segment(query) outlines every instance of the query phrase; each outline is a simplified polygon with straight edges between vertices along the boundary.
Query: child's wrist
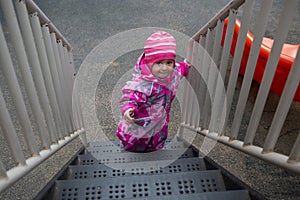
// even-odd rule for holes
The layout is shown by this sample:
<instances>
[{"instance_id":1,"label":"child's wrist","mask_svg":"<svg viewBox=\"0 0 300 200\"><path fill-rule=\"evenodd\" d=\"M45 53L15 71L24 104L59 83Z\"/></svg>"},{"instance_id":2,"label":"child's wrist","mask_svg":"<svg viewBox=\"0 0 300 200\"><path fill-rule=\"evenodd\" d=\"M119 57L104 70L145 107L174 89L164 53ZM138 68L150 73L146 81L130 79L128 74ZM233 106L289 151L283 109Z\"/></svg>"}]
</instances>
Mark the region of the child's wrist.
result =
<instances>
[{"instance_id":1,"label":"child's wrist","mask_svg":"<svg viewBox=\"0 0 300 200\"><path fill-rule=\"evenodd\" d=\"M189 66L187 67L189 67L193 66L192 65L185 57L184 62L185 63Z\"/></svg>"},{"instance_id":2,"label":"child's wrist","mask_svg":"<svg viewBox=\"0 0 300 200\"><path fill-rule=\"evenodd\" d=\"M134 109L132 108L127 109L124 113L124 117L127 113L133 112L129 115L134 115Z\"/></svg>"}]
</instances>

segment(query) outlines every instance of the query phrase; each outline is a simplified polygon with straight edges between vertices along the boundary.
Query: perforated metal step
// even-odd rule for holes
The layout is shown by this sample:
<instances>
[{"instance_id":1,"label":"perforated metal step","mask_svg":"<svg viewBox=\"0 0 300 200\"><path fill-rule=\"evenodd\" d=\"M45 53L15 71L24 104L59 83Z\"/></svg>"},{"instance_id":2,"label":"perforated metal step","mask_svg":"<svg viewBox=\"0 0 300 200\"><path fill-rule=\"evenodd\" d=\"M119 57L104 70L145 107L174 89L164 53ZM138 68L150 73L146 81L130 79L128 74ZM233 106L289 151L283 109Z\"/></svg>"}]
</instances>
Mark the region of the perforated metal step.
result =
<instances>
[{"instance_id":1,"label":"perforated metal step","mask_svg":"<svg viewBox=\"0 0 300 200\"><path fill-rule=\"evenodd\" d=\"M156 197L147 197L146 199L148 200L250 200L250 197L247 190L230 190L232 191L213 192L201 193L185 195L168 195ZM143 197L141 198L132 198L135 200L146 200Z\"/></svg>"},{"instance_id":2,"label":"perforated metal step","mask_svg":"<svg viewBox=\"0 0 300 200\"><path fill-rule=\"evenodd\" d=\"M203 159L197 158L184 158L172 162L172 160L138 162L132 163L119 163L113 164L108 166L104 164L96 165L85 166L81 165L75 166L69 166L65 179L83 179L94 178L113 177L117 177L137 175L145 175L162 174L166 174L184 172L199 171L206 170L205 164Z\"/></svg>"},{"instance_id":3,"label":"perforated metal step","mask_svg":"<svg viewBox=\"0 0 300 200\"><path fill-rule=\"evenodd\" d=\"M121 152L120 149L120 145L118 144L115 145L114 143L105 143L107 144L100 142L102 143L94 143L91 147L91 145L85 149L88 150L85 152L96 153L114 153ZM185 147L183 142L168 142L163 149L167 150L171 150L180 149Z\"/></svg>"},{"instance_id":4,"label":"perforated metal step","mask_svg":"<svg viewBox=\"0 0 300 200\"><path fill-rule=\"evenodd\" d=\"M119 148L120 144L120 141L118 140L116 141L93 141L89 142L88 148L89 147L105 147L118 146ZM167 145L168 144L174 142L180 142L180 140L176 137L168 137L166 140L165 144Z\"/></svg>"},{"instance_id":5,"label":"perforated metal step","mask_svg":"<svg viewBox=\"0 0 300 200\"><path fill-rule=\"evenodd\" d=\"M165 160L176 160L179 158L185 158L192 157L194 156L193 151L191 148L186 149L182 148L184 149L168 150L161 150L153 152L147 153L131 153L127 152L119 153L92 153L94 154L89 153L84 155L78 155L75 164L80 165L85 165L104 164L117 163L138 162L146 161Z\"/></svg>"},{"instance_id":6,"label":"perforated metal step","mask_svg":"<svg viewBox=\"0 0 300 200\"><path fill-rule=\"evenodd\" d=\"M147 175L137 176L134 178L130 177L110 178L97 178L91 179L69 180L65 180L57 181L55 187L54 199L59 199L63 200L72 199L126 199L137 198L137 197L146 199L149 197L159 197L170 195L182 195L200 193L210 192L225 191L225 187L223 181L220 171L216 170L208 170L210 171L189 172L172 174L145 176Z\"/></svg>"}]
</instances>

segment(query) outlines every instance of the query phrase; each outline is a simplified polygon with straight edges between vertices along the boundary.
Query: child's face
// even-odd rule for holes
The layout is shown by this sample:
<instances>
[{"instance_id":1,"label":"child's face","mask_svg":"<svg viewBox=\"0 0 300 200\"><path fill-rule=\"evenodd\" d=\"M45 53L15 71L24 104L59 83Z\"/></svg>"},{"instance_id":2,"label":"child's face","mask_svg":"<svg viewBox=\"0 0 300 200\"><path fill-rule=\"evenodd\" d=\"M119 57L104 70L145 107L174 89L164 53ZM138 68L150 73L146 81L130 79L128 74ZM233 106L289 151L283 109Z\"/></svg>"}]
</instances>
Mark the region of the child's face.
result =
<instances>
[{"instance_id":1,"label":"child's face","mask_svg":"<svg viewBox=\"0 0 300 200\"><path fill-rule=\"evenodd\" d=\"M174 68L174 61L172 60L163 60L158 62L157 62L152 65L152 67L151 71L154 76L160 78L165 78L169 76L172 72Z\"/></svg>"}]
</instances>

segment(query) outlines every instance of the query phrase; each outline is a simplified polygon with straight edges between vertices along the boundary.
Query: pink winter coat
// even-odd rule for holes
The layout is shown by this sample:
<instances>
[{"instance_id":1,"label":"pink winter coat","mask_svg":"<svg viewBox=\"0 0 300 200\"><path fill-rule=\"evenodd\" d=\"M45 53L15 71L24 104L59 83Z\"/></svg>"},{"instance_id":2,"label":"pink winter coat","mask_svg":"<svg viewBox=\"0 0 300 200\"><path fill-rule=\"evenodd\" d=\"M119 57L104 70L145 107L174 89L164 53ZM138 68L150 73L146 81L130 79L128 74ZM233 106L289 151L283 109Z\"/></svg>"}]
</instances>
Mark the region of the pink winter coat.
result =
<instances>
[{"instance_id":1,"label":"pink winter coat","mask_svg":"<svg viewBox=\"0 0 300 200\"><path fill-rule=\"evenodd\" d=\"M143 54L138 60L135 66L132 80L126 82L126 85L122 89L123 94L120 101L122 117L120 120L116 134L121 141L121 148L127 151L136 152L148 152L158 150L163 148L168 135L168 131L169 115L171 104L176 94L180 80L183 76L187 76L188 72L188 66L185 62L176 63L173 73L171 74L169 78L161 79L154 77L145 63ZM134 110L135 123L128 123L123 117L126 110L130 109L130 108Z\"/></svg>"}]
</instances>

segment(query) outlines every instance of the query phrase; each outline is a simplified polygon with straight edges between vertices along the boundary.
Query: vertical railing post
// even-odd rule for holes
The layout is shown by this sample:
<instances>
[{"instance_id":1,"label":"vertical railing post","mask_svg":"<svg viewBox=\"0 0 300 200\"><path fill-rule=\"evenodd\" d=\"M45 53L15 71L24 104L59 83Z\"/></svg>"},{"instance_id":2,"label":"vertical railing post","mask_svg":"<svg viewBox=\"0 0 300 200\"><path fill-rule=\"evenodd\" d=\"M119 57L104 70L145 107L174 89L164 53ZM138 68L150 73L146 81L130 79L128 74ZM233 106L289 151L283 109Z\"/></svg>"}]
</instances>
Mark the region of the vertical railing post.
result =
<instances>
[{"instance_id":1,"label":"vertical railing post","mask_svg":"<svg viewBox=\"0 0 300 200\"><path fill-rule=\"evenodd\" d=\"M83 118L82 113L81 105L79 96L77 96L77 105L79 117L80 126L83 128L85 127Z\"/></svg>"},{"instance_id":2,"label":"vertical railing post","mask_svg":"<svg viewBox=\"0 0 300 200\"><path fill-rule=\"evenodd\" d=\"M215 95L217 82L217 78L220 61L222 47L221 46L221 42L223 26L223 21L218 20L217 25L214 29L215 31L215 36L213 45L212 60L210 68L210 74L213 76L209 78L209 83L212 95L212 103L213 103Z\"/></svg>"},{"instance_id":3,"label":"vertical railing post","mask_svg":"<svg viewBox=\"0 0 300 200\"><path fill-rule=\"evenodd\" d=\"M67 101L68 103L68 114L71 126L71 131L74 131L74 122L72 112L72 98L73 86L74 82L73 81L72 74L74 73L69 63L68 52L67 48L63 46L62 47L62 42L60 39L60 46L61 44L60 51L61 51L60 53L62 56L64 65L62 69L63 71L66 82L65 81L67 91L68 93Z\"/></svg>"},{"instance_id":4,"label":"vertical railing post","mask_svg":"<svg viewBox=\"0 0 300 200\"><path fill-rule=\"evenodd\" d=\"M205 103L208 104L210 96L210 92L208 89L209 68L211 62L211 58L213 46L213 31L214 30L210 29L207 31L205 47L205 51L203 59L203 75L202 73L203 81L203 94L204 94L203 98L204 100L202 105L201 106L203 113L204 113L203 117L202 122L203 120L203 128L208 129L207 123L209 122L210 116L211 111L209 105L205 105Z\"/></svg>"},{"instance_id":5,"label":"vertical railing post","mask_svg":"<svg viewBox=\"0 0 300 200\"><path fill-rule=\"evenodd\" d=\"M271 124L271 126L266 137L264 145L264 152L268 152L273 150L275 146L277 140L279 136L290 107L292 103L294 97L299 84L300 78L300 51L298 50L296 58L289 73L288 79L287 79L285 87L279 102Z\"/></svg>"},{"instance_id":6,"label":"vertical railing post","mask_svg":"<svg viewBox=\"0 0 300 200\"><path fill-rule=\"evenodd\" d=\"M297 0L286 0L284 8L281 15L279 19L279 23L275 34L274 41L265 69L265 70L257 96L252 113L246 133L245 144L250 144L253 142L258 125L269 93L270 87L274 77L282 48L289 30L289 27L292 22L293 17L296 12ZM276 136L273 131L271 134L274 136L272 139L276 139ZM277 128L277 137L279 136L279 131ZM271 146L264 150L271 150ZM272 140L268 136L266 140ZM273 142L273 143L275 147L275 143Z\"/></svg>"},{"instance_id":7,"label":"vertical railing post","mask_svg":"<svg viewBox=\"0 0 300 200\"><path fill-rule=\"evenodd\" d=\"M59 53L58 47L57 40L55 33L50 33L50 40L56 65L55 64L54 69L56 72L58 84L58 86L60 89L61 107L61 111L63 111L62 116L63 114L64 119L64 123L66 127L66 132L62 134L64 135L62 136L68 135L71 131L70 121L69 121L68 117L68 113L66 105L67 104L66 100L66 96L63 94L66 94L64 82L63 77L61 62L60 58Z\"/></svg>"},{"instance_id":8,"label":"vertical railing post","mask_svg":"<svg viewBox=\"0 0 300 200\"><path fill-rule=\"evenodd\" d=\"M6 107L4 98L3 97L2 91L0 89L0 126L3 132L5 138L8 144L8 146L13 157L15 162L18 164L25 165L25 158L18 138L13 125L10 115ZM0 170L1 172L1 168Z\"/></svg>"},{"instance_id":9,"label":"vertical railing post","mask_svg":"<svg viewBox=\"0 0 300 200\"><path fill-rule=\"evenodd\" d=\"M33 33L36 43L36 45L40 62L43 76L45 83L45 85L49 99L50 105L51 106L54 119L56 126L57 136L64 131L58 105L58 102L56 97L54 88L52 80L53 80L52 75L49 68L49 64L48 60L45 46L42 34L40 21L39 20L38 15L36 12L32 14L31 13L30 18Z\"/></svg>"},{"instance_id":10,"label":"vertical railing post","mask_svg":"<svg viewBox=\"0 0 300 200\"><path fill-rule=\"evenodd\" d=\"M61 85L65 95L64 96L66 112L67 112L66 114L69 125L69 134L72 130L72 123L70 117L70 108L71 102L69 101L71 96L69 96L71 91L69 87L69 83L67 74L66 69L66 61L62 44L62 41L59 39L56 40L57 44L58 56L60 63L60 67L58 68L58 72L60 76Z\"/></svg>"},{"instance_id":11,"label":"vertical railing post","mask_svg":"<svg viewBox=\"0 0 300 200\"><path fill-rule=\"evenodd\" d=\"M65 52L67 60L67 64L69 71L68 73L69 77L70 81L69 79L71 85L71 89L70 94L71 92L71 98L73 95L73 94L75 86L74 87L75 81L75 76L76 74L75 69L73 56L72 49L68 50L65 46ZM72 105L71 107L71 112L75 112L77 111L73 111ZM75 100L72 98L71 101L71 102ZM74 117L73 120L74 122Z\"/></svg>"},{"instance_id":12,"label":"vertical railing post","mask_svg":"<svg viewBox=\"0 0 300 200\"><path fill-rule=\"evenodd\" d=\"M188 97L189 103L187 108L186 109L188 113L187 117L187 121L189 125L193 126L193 123L192 123L194 115L196 114L196 110L195 109L197 100L196 99L195 93L196 77L196 69L195 67L191 67L189 70L189 80L190 86L188 92ZM197 50L198 42L194 41L192 51L191 63L195 63L196 58L197 54Z\"/></svg>"},{"instance_id":13,"label":"vertical railing post","mask_svg":"<svg viewBox=\"0 0 300 200\"><path fill-rule=\"evenodd\" d=\"M72 130L69 117L68 116L67 103L66 96L63 94L66 94L66 86L64 83L64 81L62 69L62 65L59 53L59 49L56 36L55 33L50 33L50 36L53 50L56 63L56 68L58 76L59 83L62 93L62 101L63 113L66 125L67 125L67 133L64 134L69 134Z\"/></svg>"},{"instance_id":14,"label":"vertical railing post","mask_svg":"<svg viewBox=\"0 0 300 200\"><path fill-rule=\"evenodd\" d=\"M212 101L213 102L212 109L212 131L219 133L217 134L222 134L222 129L221 125L225 125L220 121L223 121L225 117L223 117L228 111L225 107L226 99L226 95L224 90L225 88L225 77L229 59L230 49L233 37L234 31L234 27L237 14L237 10L233 9L232 8L229 12L228 22L223 49L221 53L221 57L219 69L218 73L216 75L217 80L216 81L216 93ZM224 26L223 23L225 22L218 22L223 25L222 26L222 30L220 27L219 31L222 35ZM220 45L222 37L221 35L216 45Z\"/></svg>"},{"instance_id":15,"label":"vertical railing post","mask_svg":"<svg viewBox=\"0 0 300 200\"><path fill-rule=\"evenodd\" d=\"M71 73L72 77L72 81L74 85L75 79L75 77L76 75L74 61L72 49L71 49L67 51L69 64L71 69L72 69L72 75Z\"/></svg>"},{"instance_id":16,"label":"vertical railing post","mask_svg":"<svg viewBox=\"0 0 300 200\"><path fill-rule=\"evenodd\" d=\"M203 60L205 53L205 48L204 50L205 44L205 37L201 36L200 36L199 40L198 53L198 57L195 66L199 73L199 77L196 79L198 80L196 84L197 84L198 102L198 107L199 113L196 118L195 120L196 122L196 127L197 129L201 129L201 122L200 124L201 115L204 115L202 108L203 102L204 100L202 96L202 88L206 87L205 86L205 82L204 84L202 73L203 75Z\"/></svg>"},{"instance_id":17,"label":"vertical railing post","mask_svg":"<svg viewBox=\"0 0 300 200\"><path fill-rule=\"evenodd\" d=\"M75 100L77 104L78 116L78 117L80 128L84 128L84 123L82 113L80 99L78 95L76 93L76 97L75 99L77 100ZM88 144L85 130L80 136L81 140L86 147Z\"/></svg>"},{"instance_id":18,"label":"vertical railing post","mask_svg":"<svg viewBox=\"0 0 300 200\"><path fill-rule=\"evenodd\" d=\"M210 98L211 104L210 102L211 108L211 121L209 129L211 131L216 131L215 128L215 123L217 116L214 114L218 113L214 111L215 106L216 108L215 94L218 81L217 76L218 78L218 66L221 53L221 43L222 31L223 23L219 20L217 23L217 25L214 30L215 30L215 36L213 45L212 56L212 60L210 64L210 69L208 81L208 89L210 92L211 100ZM206 101L208 100L210 99L206 99Z\"/></svg>"},{"instance_id":19,"label":"vertical railing post","mask_svg":"<svg viewBox=\"0 0 300 200\"><path fill-rule=\"evenodd\" d=\"M35 141L31 124L27 111L18 82L14 69L6 42L4 36L1 26L0 36L1 46L0 51L1 49L1 56L3 56L1 60L1 65L7 67L1 67L2 70L7 80L9 89L13 97L13 98L21 125L23 129L26 142L30 151L34 155L38 155L38 150ZM8 24L8 28L12 36L14 46L16 47L16 51L19 59L23 58L23 60L27 61L24 48L22 41L20 32L18 28L18 24L15 15L12 2L10 1L1 0L0 3L7 22ZM28 77L28 81L33 85L31 77ZM27 64L25 63L19 62L22 64ZM25 80L27 78L24 74Z\"/></svg>"},{"instance_id":20,"label":"vertical railing post","mask_svg":"<svg viewBox=\"0 0 300 200\"><path fill-rule=\"evenodd\" d=\"M254 37L251 49L250 51L245 74L243 80L242 86L240 92L236 110L235 111L233 123L231 129L231 134L230 136L232 140L236 139L237 138L242 119L244 114L245 108L249 94L250 89L253 76L257 61L258 58L263 37L267 24L268 15L271 9L273 0L264 0L259 14L257 17L257 20L254 29L253 33Z\"/></svg>"},{"instance_id":21,"label":"vertical railing post","mask_svg":"<svg viewBox=\"0 0 300 200\"><path fill-rule=\"evenodd\" d=\"M196 71L194 72L191 71L190 73L194 73L194 79L193 88L195 96L195 100L193 102L193 110L192 108L193 115L191 120L191 124L194 128L198 128L199 126L198 120L200 116L199 105L199 93L197 92L199 89L199 75L200 77L199 70L199 52L200 46L199 42L196 42L195 40L194 46L194 50L193 57L191 62L194 70Z\"/></svg>"},{"instance_id":22,"label":"vertical railing post","mask_svg":"<svg viewBox=\"0 0 300 200\"><path fill-rule=\"evenodd\" d=\"M45 117L48 129L47 132L40 132L41 136L44 146L49 144L48 140L45 134L48 133L50 137L51 143L55 142L57 138L56 133L57 135L57 130L55 130L54 122L53 121L52 112L50 108L49 103L48 95L46 91L45 85L40 66L40 62L38 56L37 50L31 27L28 14L24 0L16 1L16 8L18 16L20 23L20 27L22 31L23 35L24 44L27 51L28 59L29 63L32 68L32 73L35 84L35 88L37 89L38 98Z\"/></svg>"},{"instance_id":23,"label":"vertical railing post","mask_svg":"<svg viewBox=\"0 0 300 200\"><path fill-rule=\"evenodd\" d=\"M237 44L235 50L229 78L227 88L227 92L226 96L227 100L227 111L225 119L225 123L224 128L226 128L231 110L232 103L238 77L241 62L245 44L246 38L247 33L249 29L251 16L254 0L247 0L244 5L243 14L242 14L240 31L239 32L236 44ZM225 134L225 130L221 131Z\"/></svg>"},{"instance_id":24,"label":"vertical railing post","mask_svg":"<svg viewBox=\"0 0 300 200\"><path fill-rule=\"evenodd\" d=\"M80 128L79 114L77 99L73 97L75 96L73 94L72 101L72 110L75 128L77 130L81 129Z\"/></svg>"},{"instance_id":25,"label":"vertical railing post","mask_svg":"<svg viewBox=\"0 0 300 200\"><path fill-rule=\"evenodd\" d=\"M74 70L73 70L71 65L70 64L68 52L67 48L64 46L63 45L63 50L65 61L65 66L66 64L65 69L66 77L68 84L68 91L71 98L71 95L72 96L74 80L73 78ZM69 101L73 100L70 98Z\"/></svg>"},{"instance_id":26,"label":"vertical railing post","mask_svg":"<svg viewBox=\"0 0 300 200\"><path fill-rule=\"evenodd\" d=\"M41 110L40 104L30 70L29 64L22 38L17 19L15 13L12 1L5 1L5 4L3 1L2 6L3 12L7 22L8 30L10 31L10 35L12 39L12 43L14 47L19 66L22 74L23 80L30 104L34 117L35 121L36 121L41 141L44 148L49 148L49 140L46 136L48 133L44 123L44 116Z\"/></svg>"},{"instance_id":27,"label":"vertical railing post","mask_svg":"<svg viewBox=\"0 0 300 200\"><path fill-rule=\"evenodd\" d=\"M183 123L187 124L188 123L187 118L188 120L188 108L189 102L190 100L188 96L190 88L188 82L190 74L190 72L186 79L186 81L184 87L184 93L183 102L184 102L182 114ZM193 49L194 42L195 41L191 39L189 42L187 51L187 59L190 63L191 62Z\"/></svg>"},{"instance_id":28,"label":"vertical railing post","mask_svg":"<svg viewBox=\"0 0 300 200\"><path fill-rule=\"evenodd\" d=\"M220 74L223 81L225 80L226 69L227 69L229 57L230 52L230 48L232 43L233 36L235 23L237 15L237 10L233 10L235 9L231 10L230 10L227 29L222 53L220 65Z\"/></svg>"},{"instance_id":29,"label":"vertical railing post","mask_svg":"<svg viewBox=\"0 0 300 200\"><path fill-rule=\"evenodd\" d=\"M83 121L81 108L80 97L77 90L76 80L74 80L73 92L72 97L72 108L74 116L74 120L75 118L77 122L78 123L76 128L78 128L83 129L84 127L84 121ZM88 145L87 141L86 132L84 131L80 136L80 138L84 145L86 146ZM181 133L180 130L182 130L182 126L180 126L179 131L179 137Z\"/></svg>"},{"instance_id":30,"label":"vertical railing post","mask_svg":"<svg viewBox=\"0 0 300 200\"><path fill-rule=\"evenodd\" d=\"M181 111L182 111L181 116L181 122L182 124L186 124L187 122L187 113L188 103L189 99L187 95L188 93L189 86L188 85L188 79L189 75L188 75L183 85L183 90L184 88L183 95L183 105ZM188 43L187 49L187 53L186 58L190 63L192 58L192 53L194 41L193 39L190 39ZM183 138L183 128L181 124L178 131L179 137L179 138Z\"/></svg>"},{"instance_id":31,"label":"vertical railing post","mask_svg":"<svg viewBox=\"0 0 300 200\"><path fill-rule=\"evenodd\" d=\"M204 79L203 72L204 74L204 58L207 53L205 48L207 40L206 35L202 35L201 34L199 44L200 42L199 55L199 71L200 75L199 79L199 93L201 93L201 97L199 100L199 110L200 114L198 119L199 129L204 128L203 121L205 114L203 108L205 97L205 93L206 85Z\"/></svg>"},{"instance_id":32,"label":"vertical railing post","mask_svg":"<svg viewBox=\"0 0 300 200\"><path fill-rule=\"evenodd\" d=\"M53 80L52 81L54 86L56 98L58 103L58 105L60 112L62 124L63 132L60 132L59 135L60 138L63 138L64 134L68 133L66 121L64 113L64 104L62 98L63 93L62 92L58 75L54 53L50 36L49 29L47 25L43 25L42 28L42 34L43 36L46 49L51 75Z\"/></svg>"},{"instance_id":33,"label":"vertical railing post","mask_svg":"<svg viewBox=\"0 0 300 200\"><path fill-rule=\"evenodd\" d=\"M229 19L227 28L225 38L224 44L222 52L220 64L219 71L217 75L216 87L215 92L215 96L212 115L213 115L212 119L213 121L212 126L218 134L222 134L222 128L218 125L223 124L219 121L223 119L223 115L225 114L226 115L225 111L228 112L227 108L224 111L225 105L226 95L224 90L225 88L225 79L226 71L228 64L230 49L232 42L237 12L237 10L231 9L229 13Z\"/></svg>"}]
</instances>

